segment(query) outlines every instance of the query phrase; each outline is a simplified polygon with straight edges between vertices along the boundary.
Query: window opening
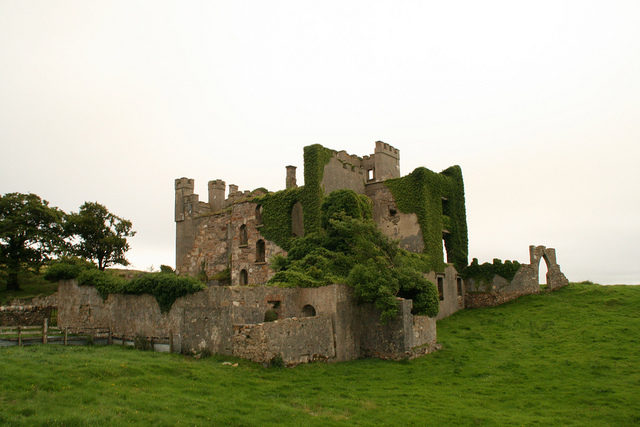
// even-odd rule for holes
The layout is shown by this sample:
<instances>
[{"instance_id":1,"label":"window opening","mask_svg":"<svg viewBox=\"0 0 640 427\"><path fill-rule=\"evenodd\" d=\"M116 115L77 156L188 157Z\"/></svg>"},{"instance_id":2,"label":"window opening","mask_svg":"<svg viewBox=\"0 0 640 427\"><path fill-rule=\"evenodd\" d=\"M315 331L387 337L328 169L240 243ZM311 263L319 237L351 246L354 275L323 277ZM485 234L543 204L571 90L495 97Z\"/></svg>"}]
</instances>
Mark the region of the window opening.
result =
<instances>
[{"instance_id":1,"label":"window opening","mask_svg":"<svg viewBox=\"0 0 640 427\"><path fill-rule=\"evenodd\" d=\"M259 240L256 244L256 262L260 263L265 262L265 244L264 240Z\"/></svg>"},{"instance_id":2,"label":"window opening","mask_svg":"<svg viewBox=\"0 0 640 427\"><path fill-rule=\"evenodd\" d=\"M448 216L450 216L450 208L448 199L443 197L442 200L442 214Z\"/></svg>"},{"instance_id":3,"label":"window opening","mask_svg":"<svg viewBox=\"0 0 640 427\"><path fill-rule=\"evenodd\" d=\"M462 296L463 294L463 281L461 277L458 277L457 280L457 292L458 296Z\"/></svg>"},{"instance_id":4,"label":"window opening","mask_svg":"<svg viewBox=\"0 0 640 427\"><path fill-rule=\"evenodd\" d=\"M439 300L443 301L444 299L444 278L440 276L438 277L437 278L437 287L439 296Z\"/></svg>"},{"instance_id":5,"label":"window opening","mask_svg":"<svg viewBox=\"0 0 640 427\"><path fill-rule=\"evenodd\" d=\"M249 243L248 242L247 228L245 224L242 224L239 229L239 234L240 234L239 239L239 243L241 246L245 246Z\"/></svg>"},{"instance_id":6,"label":"window opening","mask_svg":"<svg viewBox=\"0 0 640 427\"><path fill-rule=\"evenodd\" d=\"M367 172L367 180L369 180L369 181L374 179L374 170L372 169L368 169Z\"/></svg>"},{"instance_id":7,"label":"window opening","mask_svg":"<svg viewBox=\"0 0 640 427\"><path fill-rule=\"evenodd\" d=\"M312 317L316 316L316 312L315 308L311 305L308 304L304 306L302 310L303 312L303 317Z\"/></svg>"},{"instance_id":8,"label":"window opening","mask_svg":"<svg viewBox=\"0 0 640 427\"><path fill-rule=\"evenodd\" d=\"M246 269L242 269L240 272L239 283L239 285L243 286L248 284L248 274Z\"/></svg>"},{"instance_id":9,"label":"window opening","mask_svg":"<svg viewBox=\"0 0 640 427\"><path fill-rule=\"evenodd\" d=\"M262 225L262 206L260 205L259 204L256 208L255 217L256 225Z\"/></svg>"}]
</instances>

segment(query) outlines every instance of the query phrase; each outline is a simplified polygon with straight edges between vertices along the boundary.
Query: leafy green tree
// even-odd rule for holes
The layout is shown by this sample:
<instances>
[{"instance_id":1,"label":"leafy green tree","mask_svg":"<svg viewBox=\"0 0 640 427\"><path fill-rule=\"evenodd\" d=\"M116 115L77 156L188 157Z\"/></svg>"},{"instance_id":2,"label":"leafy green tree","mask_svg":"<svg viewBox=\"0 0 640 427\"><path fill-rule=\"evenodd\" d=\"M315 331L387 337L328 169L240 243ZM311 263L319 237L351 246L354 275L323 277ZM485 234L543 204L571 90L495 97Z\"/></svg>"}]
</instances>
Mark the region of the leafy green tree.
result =
<instances>
[{"instance_id":1,"label":"leafy green tree","mask_svg":"<svg viewBox=\"0 0 640 427\"><path fill-rule=\"evenodd\" d=\"M124 255L130 248L127 238L135 235L135 231L132 231L132 225L131 221L121 218L109 212L106 207L96 202L85 202L80 208L79 212L66 215L66 230L72 237L71 252L78 256L95 261L100 271L114 264L129 265Z\"/></svg>"},{"instance_id":2,"label":"leafy green tree","mask_svg":"<svg viewBox=\"0 0 640 427\"><path fill-rule=\"evenodd\" d=\"M50 207L47 201L34 194L8 193L0 197L0 263L7 271L7 290L19 290L18 273L25 268L34 267L38 269L41 264L64 247L63 212L55 207Z\"/></svg>"}]
</instances>

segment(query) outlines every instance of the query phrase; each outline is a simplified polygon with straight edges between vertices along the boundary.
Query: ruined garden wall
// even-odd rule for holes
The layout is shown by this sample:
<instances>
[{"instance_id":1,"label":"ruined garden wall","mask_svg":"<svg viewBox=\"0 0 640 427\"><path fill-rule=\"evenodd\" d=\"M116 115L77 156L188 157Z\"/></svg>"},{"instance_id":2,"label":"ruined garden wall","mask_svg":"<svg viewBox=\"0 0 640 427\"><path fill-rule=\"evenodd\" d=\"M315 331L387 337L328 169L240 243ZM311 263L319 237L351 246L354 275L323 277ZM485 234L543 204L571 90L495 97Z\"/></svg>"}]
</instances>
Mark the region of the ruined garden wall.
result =
<instances>
[{"instance_id":1,"label":"ruined garden wall","mask_svg":"<svg viewBox=\"0 0 640 427\"><path fill-rule=\"evenodd\" d=\"M236 325L234 330L233 341L233 355L239 357L263 363L267 363L277 356L281 356L285 362L305 363L318 360L329 360L334 359L336 355L333 337L334 333L332 322L330 317L326 315L316 317L296 318L289 318L267 323Z\"/></svg>"},{"instance_id":2,"label":"ruined garden wall","mask_svg":"<svg viewBox=\"0 0 640 427\"><path fill-rule=\"evenodd\" d=\"M530 257L530 264L523 264L510 281L496 274L489 284L470 277L464 280L466 289L465 300L465 307L472 308L494 306L499 305L525 295L540 293L541 289L539 282L539 270L541 259L547 264L547 290L551 291L568 285L568 280L562 272L556 260L556 253L554 248L547 248L543 246L531 246L529 247Z\"/></svg>"},{"instance_id":3,"label":"ruined garden wall","mask_svg":"<svg viewBox=\"0 0 640 427\"><path fill-rule=\"evenodd\" d=\"M262 362L279 351L287 364L295 364L313 360L344 361L368 355L380 357L404 357L431 349L435 344L435 319L410 315L411 301L399 299L402 314L391 326L379 324L379 312L371 305L357 305L350 288L344 285L334 285L318 288L237 287L212 286L203 291L179 298L168 313L161 313L157 302L150 295L109 295L104 302L93 287L79 286L73 280L60 283L58 324L73 331L89 328L110 328L114 335L132 339L138 336L161 338L171 338L175 349L186 353L207 350L213 353L241 356ZM279 319L274 322L264 322L267 310L276 310Z\"/></svg>"},{"instance_id":4,"label":"ruined garden wall","mask_svg":"<svg viewBox=\"0 0 640 427\"><path fill-rule=\"evenodd\" d=\"M43 307L31 305L13 305L11 306L0 306L0 326L31 326L42 325L45 319L50 319L53 311L56 307Z\"/></svg>"}]
</instances>

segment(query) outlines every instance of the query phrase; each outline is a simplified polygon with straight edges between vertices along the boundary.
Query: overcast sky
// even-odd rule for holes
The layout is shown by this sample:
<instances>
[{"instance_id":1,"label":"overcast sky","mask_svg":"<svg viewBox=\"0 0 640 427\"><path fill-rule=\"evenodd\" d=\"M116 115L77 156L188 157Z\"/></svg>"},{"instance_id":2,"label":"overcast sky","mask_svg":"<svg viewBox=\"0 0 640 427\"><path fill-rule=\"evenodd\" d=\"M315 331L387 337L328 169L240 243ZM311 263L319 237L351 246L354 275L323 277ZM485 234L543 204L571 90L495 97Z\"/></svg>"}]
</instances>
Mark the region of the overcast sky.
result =
<instances>
[{"instance_id":1,"label":"overcast sky","mask_svg":"<svg viewBox=\"0 0 640 427\"><path fill-rule=\"evenodd\" d=\"M175 264L174 178L193 177L201 200L206 200L206 181L219 178L244 190L263 186L273 191L284 188L286 164L298 165L298 181L302 181L302 146L315 143L361 156L372 153L376 139L400 148L402 175L421 165L436 171L459 163L465 178L470 257L489 262L494 257L528 262L528 244L556 247L560 266L571 281L590 280L606 283L640 283L640 1L301 1L10 1L0 0L0 192L33 192L66 211L76 211L84 201L98 201L118 215L132 220L137 231L128 257L136 268Z\"/></svg>"}]
</instances>

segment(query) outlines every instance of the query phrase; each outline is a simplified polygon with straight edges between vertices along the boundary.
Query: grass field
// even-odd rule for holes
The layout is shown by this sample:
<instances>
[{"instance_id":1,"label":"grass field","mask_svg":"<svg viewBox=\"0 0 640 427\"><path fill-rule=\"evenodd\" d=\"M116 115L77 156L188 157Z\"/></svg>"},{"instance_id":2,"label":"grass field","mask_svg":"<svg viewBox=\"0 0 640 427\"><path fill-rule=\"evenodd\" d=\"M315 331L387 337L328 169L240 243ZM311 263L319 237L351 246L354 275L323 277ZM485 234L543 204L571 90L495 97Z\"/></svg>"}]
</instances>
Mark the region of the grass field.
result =
<instances>
[{"instance_id":1,"label":"grass field","mask_svg":"<svg viewBox=\"0 0 640 427\"><path fill-rule=\"evenodd\" d=\"M6 288L6 279L0 270L0 305L8 305L14 299L28 300L34 297L50 295L57 291L58 284L57 282L53 283L44 279L42 274L37 274L31 271L21 272L19 275L19 279L20 291L8 291Z\"/></svg>"},{"instance_id":2,"label":"grass field","mask_svg":"<svg viewBox=\"0 0 640 427\"><path fill-rule=\"evenodd\" d=\"M346 363L305 365L290 369L265 368L240 359L238 368L220 363L231 358L215 357L197 360L185 356L145 352L117 347L79 347L41 346L0 349L0 425L76 425L93 424L200 425L221 424L244 425L330 425L334 424L391 425L629 425L640 424L640 286L604 286L575 284L554 293L524 297L500 307L464 311L438 323L438 334L443 350L412 361L360 360Z\"/></svg>"}]
</instances>

